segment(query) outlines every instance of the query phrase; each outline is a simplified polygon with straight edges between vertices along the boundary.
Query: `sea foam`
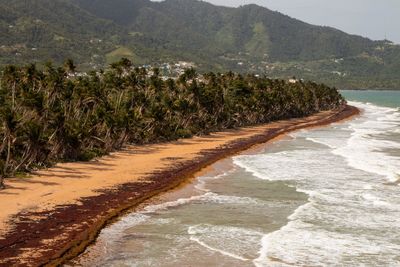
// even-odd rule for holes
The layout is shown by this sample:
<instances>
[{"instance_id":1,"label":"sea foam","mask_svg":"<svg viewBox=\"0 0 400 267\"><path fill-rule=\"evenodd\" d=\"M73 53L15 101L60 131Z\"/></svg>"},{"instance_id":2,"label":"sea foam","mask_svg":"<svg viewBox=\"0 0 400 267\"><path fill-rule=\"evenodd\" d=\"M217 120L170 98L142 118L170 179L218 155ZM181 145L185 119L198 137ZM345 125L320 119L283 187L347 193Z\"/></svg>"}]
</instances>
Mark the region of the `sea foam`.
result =
<instances>
[{"instance_id":1,"label":"sea foam","mask_svg":"<svg viewBox=\"0 0 400 267\"><path fill-rule=\"evenodd\" d=\"M377 174L385 177L392 182L399 180L400 170L400 158L389 155L386 151L392 149L400 149L400 142L397 141L385 140L384 135L391 131L396 130L400 127L400 115L397 109L380 107L370 104L352 103L357 105L364 110L363 118L350 123L350 128L353 132L345 145L337 148L332 152L345 158L350 166L364 171Z\"/></svg>"},{"instance_id":2,"label":"sea foam","mask_svg":"<svg viewBox=\"0 0 400 267\"><path fill-rule=\"evenodd\" d=\"M279 180L294 184L297 190L309 194L309 202L296 210L289 218L289 223L277 231L262 236L259 256L252 262L257 266L352 266L356 265L383 266L400 266L400 258L396 255L400 248L400 238L398 221L394 218L400 217L400 198L397 187L386 185L387 180L393 180L399 169L399 158L390 155L387 150L400 148L398 140L386 138L387 131L395 130L398 125L398 109L383 108L369 104L351 103L363 109L363 113L359 118L333 127L305 132L299 132L292 135L295 140L282 148L284 151L271 152L260 155L242 155L234 158L234 163L260 179L275 181Z\"/></svg>"},{"instance_id":3,"label":"sea foam","mask_svg":"<svg viewBox=\"0 0 400 267\"><path fill-rule=\"evenodd\" d=\"M254 248L259 245L259 240L263 235L262 233L255 231L238 227L227 226L219 225L202 224L188 227L188 234L190 235L190 239L209 250L243 261L247 261L251 260L250 255L255 254Z\"/></svg>"}]
</instances>

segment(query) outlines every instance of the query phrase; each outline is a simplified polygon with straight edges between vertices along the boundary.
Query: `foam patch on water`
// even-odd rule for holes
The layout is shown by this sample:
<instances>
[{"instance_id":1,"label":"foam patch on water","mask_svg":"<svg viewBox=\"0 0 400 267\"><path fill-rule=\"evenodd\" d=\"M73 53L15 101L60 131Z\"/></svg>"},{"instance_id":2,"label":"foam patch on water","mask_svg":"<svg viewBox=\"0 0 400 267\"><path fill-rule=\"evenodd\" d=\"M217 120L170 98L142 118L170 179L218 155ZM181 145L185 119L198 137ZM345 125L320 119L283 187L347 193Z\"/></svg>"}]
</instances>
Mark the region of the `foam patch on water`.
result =
<instances>
[{"instance_id":1,"label":"foam patch on water","mask_svg":"<svg viewBox=\"0 0 400 267\"><path fill-rule=\"evenodd\" d=\"M355 102L351 102L351 104L357 106L364 111L362 116L353 120L340 128L331 128L327 131L313 131L305 135L297 132L296 136L304 137L309 141L327 146L333 150L332 152L346 159L348 165L354 168L385 177L388 181L393 182L397 181L400 177L400 157L391 156L387 151L390 150L400 150L400 137L395 140L388 140L387 135L391 133L394 134L400 132L400 113L398 109L381 107L370 104L366 104ZM343 138L339 135L347 132L350 133L350 137Z\"/></svg>"},{"instance_id":2,"label":"foam patch on water","mask_svg":"<svg viewBox=\"0 0 400 267\"><path fill-rule=\"evenodd\" d=\"M248 197L242 197L234 196L220 195L212 192L208 192L197 196L193 196L189 198L182 198L175 201L166 202L161 204L147 206L142 213L146 214L147 213L153 213L184 205L194 202L216 203L219 204L240 204L245 205L243 204L252 205L258 204L261 202L256 199Z\"/></svg>"},{"instance_id":3,"label":"foam patch on water","mask_svg":"<svg viewBox=\"0 0 400 267\"><path fill-rule=\"evenodd\" d=\"M357 103L356 105L364 110L364 114L361 120L357 120L349 124L353 132L345 145L334 150L334 153L345 158L350 166L354 168L384 176L391 182L397 181L400 176L400 158L388 155L384 150L393 149L400 149L400 142L387 140L379 136L384 135L393 130L397 130L400 126L400 114L397 109L380 107L370 104L365 104Z\"/></svg>"},{"instance_id":4,"label":"foam patch on water","mask_svg":"<svg viewBox=\"0 0 400 267\"><path fill-rule=\"evenodd\" d=\"M343 234L336 232L327 231L323 229L315 229L314 225L309 224L299 221L292 221L279 231L266 235L262 239L262 247L259 257L253 261L256 266L281 266L284 264L291 266L355 266L366 265L374 266L373 261L385 263L384 266L397 266L398 262L395 257L400 246L388 246L383 242L368 239L362 236L358 236L347 234Z\"/></svg>"},{"instance_id":5,"label":"foam patch on water","mask_svg":"<svg viewBox=\"0 0 400 267\"><path fill-rule=\"evenodd\" d=\"M121 218L121 220L102 230L100 237L102 242L105 254L111 254L112 250L119 249L114 246L124 235L127 230L144 223L149 223L161 225L174 223L174 218L158 218L154 215L160 212L166 212L170 209L196 202L203 203L228 204L241 205L253 205L264 204L259 200L248 197L244 197L221 195L210 192L204 194L180 199L159 204L146 206L143 211L130 214Z\"/></svg>"},{"instance_id":6,"label":"foam patch on water","mask_svg":"<svg viewBox=\"0 0 400 267\"><path fill-rule=\"evenodd\" d=\"M273 181L280 181L285 180L290 181L300 179L307 179L304 170L308 168L316 169L320 169L319 158L316 158L313 150L299 150L297 151L284 151L273 153L269 153L261 155L245 155L234 157L233 162L238 166L253 174L255 176L261 179ZM323 153L321 156L324 157Z\"/></svg>"},{"instance_id":7,"label":"foam patch on water","mask_svg":"<svg viewBox=\"0 0 400 267\"><path fill-rule=\"evenodd\" d=\"M368 104L359 104L365 110L361 117L329 129L311 130L307 132L299 132L293 135L295 139L292 146L282 147L286 151L281 151L259 155L242 155L234 158L234 163L260 179L276 181L285 181L295 185L297 190L309 194L309 202L296 210L289 218L289 223L278 231L263 235L259 255L253 262L257 266L353 266L357 265L376 266L400 266L400 258L397 253L400 249L400 238L398 220L400 216L400 197L397 187L386 185L387 180L392 180L399 170L399 158L390 156L384 149L400 149L399 141L385 138L386 132L395 129L398 118L397 109L382 108ZM305 141L325 145L304 147Z\"/></svg>"},{"instance_id":8,"label":"foam patch on water","mask_svg":"<svg viewBox=\"0 0 400 267\"><path fill-rule=\"evenodd\" d=\"M358 266L362 265L371 266L398 266L400 262L397 252L400 248L399 235L388 230L398 228L397 224L393 217L397 217L400 213L398 206L391 215L382 210L380 213L371 211L357 210L373 203L380 207L380 198L370 194L365 194L360 197L366 200L357 203L358 208L354 210L345 206L334 206L330 208L320 204L317 199L310 199L311 202L300 207L288 218L290 222L278 231L264 235L261 241L262 246L259 252L259 257L252 262L257 266ZM392 205L385 202L383 206ZM348 205L353 203L345 203Z\"/></svg>"},{"instance_id":9,"label":"foam patch on water","mask_svg":"<svg viewBox=\"0 0 400 267\"><path fill-rule=\"evenodd\" d=\"M382 199L378 197L369 193L366 193L361 196L366 200L370 201L373 205L378 206L390 206L391 204L385 201L381 200Z\"/></svg>"},{"instance_id":10,"label":"foam patch on water","mask_svg":"<svg viewBox=\"0 0 400 267\"><path fill-rule=\"evenodd\" d=\"M226 251L213 247L210 246L203 242L198 238L194 237L190 237L190 241L191 240L195 242L209 250L214 251L226 256L243 261L249 261L249 259L245 258L242 257Z\"/></svg>"},{"instance_id":11,"label":"foam patch on water","mask_svg":"<svg viewBox=\"0 0 400 267\"><path fill-rule=\"evenodd\" d=\"M108 227L104 228L101 232L99 237L99 241L102 245L101 248L102 250L101 255L108 255L112 254L113 248L111 245L117 242L124 236L124 231L129 228L142 223L148 220L150 217L149 215L133 213L123 217L116 223ZM99 249L98 245L95 249Z\"/></svg>"},{"instance_id":12,"label":"foam patch on water","mask_svg":"<svg viewBox=\"0 0 400 267\"><path fill-rule=\"evenodd\" d=\"M330 148L334 149L338 148L336 146L329 143L325 141L318 139L310 137L307 137L306 140L311 141L315 143L321 144L329 147Z\"/></svg>"},{"instance_id":13,"label":"foam patch on water","mask_svg":"<svg viewBox=\"0 0 400 267\"><path fill-rule=\"evenodd\" d=\"M197 183L195 186L195 188L201 191L205 192L209 192L210 190L206 188L206 186L207 182L213 180L217 180L225 177L235 171L235 169L232 169L228 171L214 176L202 176L197 179Z\"/></svg>"},{"instance_id":14,"label":"foam patch on water","mask_svg":"<svg viewBox=\"0 0 400 267\"><path fill-rule=\"evenodd\" d=\"M199 225L191 226L188 229L188 234L190 235L190 239L209 250L243 261L249 261L254 256L255 252L254 248L259 246L259 240L263 235L262 233L255 231L238 227L210 225L208 224L203 224Z\"/></svg>"},{"instance_id":15,"label":"foam patch on water","mask_svg":"<svg viewBox=\"0 0 400 267\"><path fill-rule=\"evenodd\" d=\"M195 196L193 196L189 198L181 198L177 200L163 203L155 205L146 206L143 212L140 213L153 213L175 207L182 206L194 201L204 199L214 194L212 193L206 193L206 194Z\"/></svg>"}]
</instances>

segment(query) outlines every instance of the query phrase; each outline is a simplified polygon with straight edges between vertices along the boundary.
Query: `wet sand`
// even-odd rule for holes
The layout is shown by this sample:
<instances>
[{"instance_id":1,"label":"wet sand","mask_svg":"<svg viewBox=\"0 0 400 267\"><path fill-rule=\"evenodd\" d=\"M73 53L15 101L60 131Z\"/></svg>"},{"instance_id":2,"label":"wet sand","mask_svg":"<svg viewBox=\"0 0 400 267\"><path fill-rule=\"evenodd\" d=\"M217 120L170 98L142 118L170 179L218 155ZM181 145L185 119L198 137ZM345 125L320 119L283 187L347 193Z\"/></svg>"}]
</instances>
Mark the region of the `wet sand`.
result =
<instances>
[{"instance_id":1,"label":"wet sand","mask_svg":"<svg viewBox=\"0 0 400 267\"><path fill-rule=\"evenodd\" d=\"M206 136L183 139L175 142L142 146L129 146L123 150L87 163L63 163L52 168L35 173L27 178L11 179L6 180L7 189L0 192L1 213L0 218L0 266L9 266L20 265L30 266L59 264L81 253L87 245L95 239L99 231L111 220L125 211L133 208L145 200L178 186L203 168L223 158L249 148L257 144L264 143L285 133L302 128L319 126L343 120L359 113L356 108L348 106L341 110L322 112L306 118L281 121L257 126L216 133Z\"/></svg>"}]
</instances>

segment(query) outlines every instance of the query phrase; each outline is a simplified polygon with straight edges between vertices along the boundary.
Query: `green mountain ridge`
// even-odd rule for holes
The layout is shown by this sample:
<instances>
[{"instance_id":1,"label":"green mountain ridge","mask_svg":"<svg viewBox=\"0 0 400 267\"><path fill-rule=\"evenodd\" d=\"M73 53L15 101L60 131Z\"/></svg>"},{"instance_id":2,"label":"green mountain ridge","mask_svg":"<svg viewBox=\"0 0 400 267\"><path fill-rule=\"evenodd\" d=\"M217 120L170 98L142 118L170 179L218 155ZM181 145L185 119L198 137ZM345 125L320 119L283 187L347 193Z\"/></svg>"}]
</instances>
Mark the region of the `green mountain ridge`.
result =
<instances>
[{"instance_id":1,"label":"green mountain ridge","mask_svg":"<svg viewBox=\"0 0 400 267\"><path fill-rule=\"evenodd\" d=\"M65 58L72 58L84 69L104 67L121 57L127 57L139 64L146 64L177 61L182 60L194 62L200 70L249 72L284 78L293 76L325 83L343 88L400 88L400 47L386 40L376 41L354 35L350 35L333 28L311 25L256 5L248 5L237 8L222 7L195 0L168 0L161 2L153 2L146 0L16 0L11 3L0 0L0 31L7 33L0 36L0 64L22 64L30 61L41 62L50 59L60 64Z\"/></svg>"}]
</instances>

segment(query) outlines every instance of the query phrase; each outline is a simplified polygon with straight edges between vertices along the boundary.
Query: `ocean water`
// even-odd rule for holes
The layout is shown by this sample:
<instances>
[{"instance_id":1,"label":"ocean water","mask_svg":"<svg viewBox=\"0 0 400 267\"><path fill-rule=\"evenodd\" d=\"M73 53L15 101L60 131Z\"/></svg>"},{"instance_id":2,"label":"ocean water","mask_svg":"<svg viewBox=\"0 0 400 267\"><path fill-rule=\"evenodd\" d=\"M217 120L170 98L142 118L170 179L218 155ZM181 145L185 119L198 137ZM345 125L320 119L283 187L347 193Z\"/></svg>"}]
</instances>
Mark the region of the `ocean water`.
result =
<instances>
[{"instance_id":1,"label":"ocean water","mask_svg":"<svg viewBox=\"0 0 400 267\"><path fill-rule=\"evenodd\" d=\"M362 115L354 119L327 127L296 132L276 142L220 162L212 166L210 171L186 187L162 197L155 203L144 206L142 210L125 216L102 231L96 243L70 265L83 266L400 266L400 92L346 91L342 93L354 105L363 110Z\"/></svg>"}]
</instances>

